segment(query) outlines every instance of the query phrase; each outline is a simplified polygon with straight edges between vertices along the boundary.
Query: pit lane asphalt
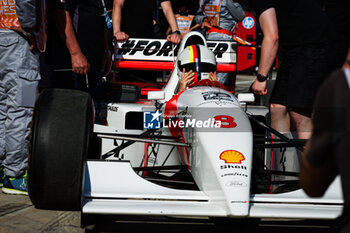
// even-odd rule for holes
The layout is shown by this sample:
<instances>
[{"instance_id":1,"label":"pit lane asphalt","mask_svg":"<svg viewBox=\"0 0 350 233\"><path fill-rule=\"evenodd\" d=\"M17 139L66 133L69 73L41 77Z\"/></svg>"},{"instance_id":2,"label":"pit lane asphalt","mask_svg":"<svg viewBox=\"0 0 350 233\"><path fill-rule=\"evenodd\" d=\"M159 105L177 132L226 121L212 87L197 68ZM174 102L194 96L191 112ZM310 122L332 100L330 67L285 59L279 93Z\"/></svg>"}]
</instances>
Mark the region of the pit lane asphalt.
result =
<instances>
[{"instance_id":1,"label":"pit lane asphalt","mask_svg":"<svg viewBox=\"0 0 350 233\"><path fill-rule=\"evenodd\" d=\"M92 225L85 229L80 228L80 212L59 211L39 210L34 208L28 196L16 195L7 195L0 192L0 233L72 233L95 232ZM162 232L166 231L167 233L176 232L186 233L187 232L226 232L234 229L246 232L248 225L239 226L231 223L214 223L206 218L194 221L190 221L187 219L171 219L167 218L153 219L149 219L139 218L134 220L129 217L124 217L115 221L101 222L94 227L101 230L96 232ZM297 233L308 232L338 232L330 227L328 223L310 222L308 221L304 222L287 220L271 221L266 219L258 224L253 226L255 233L262 232L289 232L300 231ZM246 92L256 76L243 75L237 75L236 93Z\"/></svg>"},{"instance_id":2,"label":"pit lane asphalt","mask_svg":"<svg viewBox=\"0 0 350 233\"><path fill-rule=\"evenodd\" d=\"M284 219L274 220L264 219L259 222L247 222L240 220L234 220L230 221L222 220L212 220L207 218L195 219L188 218L150 217L137 217L133 218L126 216L121 216L116 219L106 218L102 217L96 218L97 224L89 226L86 229L80 228L80 212L39 210L34 208L27 196L11 195L7 195L0 193L0 233L7 233L91 233L96 232L105 233L109 232L122 233L138 232L197 233L204 233L211 232L215 233L232 231L243 232L249 232L253 231L257 233L267 232L272 233L289 233L297 231L300 233L333 233L338 232L337 229L331 228L332 222L307 221Z\"/></svg>"}]
</instances>

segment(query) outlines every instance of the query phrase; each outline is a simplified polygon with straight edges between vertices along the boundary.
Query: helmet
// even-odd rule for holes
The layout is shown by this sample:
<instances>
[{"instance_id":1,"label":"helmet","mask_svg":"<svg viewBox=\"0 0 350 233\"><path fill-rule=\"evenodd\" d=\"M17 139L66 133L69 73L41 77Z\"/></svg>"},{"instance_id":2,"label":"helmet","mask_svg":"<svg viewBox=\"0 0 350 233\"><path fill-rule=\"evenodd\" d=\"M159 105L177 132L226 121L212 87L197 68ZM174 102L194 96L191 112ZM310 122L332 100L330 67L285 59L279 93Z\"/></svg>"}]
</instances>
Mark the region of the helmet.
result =
<instances>
[{"instance_id":1,"label":"helmet","mask_svg":"<svg viewBox=\"0 0 350 233\"><path fill-rule=\"evenodd\" d=\"M207 79L210 72L216 72L216 59L214 54L211 50L206 47L202 45L192 45L187 47L178 55L177 62L180 75L185 67L186 72L191 70L196 73L195 80L196 81L203 79Z\"/></svg>"}]
</instances>

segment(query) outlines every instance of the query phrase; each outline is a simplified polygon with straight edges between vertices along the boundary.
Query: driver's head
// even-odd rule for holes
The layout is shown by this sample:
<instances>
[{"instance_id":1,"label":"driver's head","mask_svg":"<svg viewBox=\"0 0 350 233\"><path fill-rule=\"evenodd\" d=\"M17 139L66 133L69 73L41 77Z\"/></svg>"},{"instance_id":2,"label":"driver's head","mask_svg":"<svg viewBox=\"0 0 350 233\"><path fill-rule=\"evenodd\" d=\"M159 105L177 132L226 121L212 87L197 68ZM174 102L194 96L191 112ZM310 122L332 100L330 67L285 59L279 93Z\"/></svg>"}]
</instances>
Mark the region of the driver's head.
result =
<instances>
[{"instance_id":1,"label":"driver's head","mask_svg":"<svg viewBox=\"0 0 350 233\"><path fill-rule=\"evenodd\" d=\"M202 45L192 45L187 47L178 55L177 62L180 75L184 68L186 73L191 70L196 73L195 81L199 81L202 79L207 79L210 72L216 72L216 61L214 53L206 47Z\"/></svg>"}]
</instances>

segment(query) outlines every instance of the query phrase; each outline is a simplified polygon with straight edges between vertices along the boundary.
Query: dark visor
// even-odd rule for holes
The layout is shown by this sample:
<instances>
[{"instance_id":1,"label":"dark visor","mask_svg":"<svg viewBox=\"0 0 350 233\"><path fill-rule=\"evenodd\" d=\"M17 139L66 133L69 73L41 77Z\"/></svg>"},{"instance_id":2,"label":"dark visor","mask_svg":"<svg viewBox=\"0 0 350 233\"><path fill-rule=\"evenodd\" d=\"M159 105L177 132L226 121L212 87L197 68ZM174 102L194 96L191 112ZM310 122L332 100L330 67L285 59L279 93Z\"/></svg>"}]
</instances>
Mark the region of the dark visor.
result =
<instances>
[{"instance_id":1,"label":"dark visor","mask_svg":"<svg viewBox=\"0 0 350 233\"><path fill-rule=\"evenodd\" d=\"M215 72L216 70L216 65L214 65L210 63L206 63L200 62L202 63L189 63L182 65L179 64L180 71L182 71L184 67L186 72L187 72L191 70L198 73L203 72L209 73L210 72Z\"/></svg>"}]
</instances>

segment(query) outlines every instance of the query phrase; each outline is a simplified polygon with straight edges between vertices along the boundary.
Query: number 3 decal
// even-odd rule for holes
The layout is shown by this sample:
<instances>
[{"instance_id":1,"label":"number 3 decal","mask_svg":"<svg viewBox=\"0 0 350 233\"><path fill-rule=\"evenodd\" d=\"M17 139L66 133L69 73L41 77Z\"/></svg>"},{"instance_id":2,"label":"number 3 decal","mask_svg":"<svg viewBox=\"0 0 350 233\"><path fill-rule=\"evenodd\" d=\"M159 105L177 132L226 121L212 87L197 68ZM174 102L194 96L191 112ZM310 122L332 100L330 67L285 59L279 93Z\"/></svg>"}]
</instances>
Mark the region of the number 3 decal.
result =
<instances>
[{"instance_id":1,"label":"number 3 decal","mask_svg":"<svg viewBox=\"0 0 350 233\"><path fill-rule=\"evenodd\" d=\"M224 115L218 115L213 118L217 121L221 121L221 128L233 128L237 126L238 125L234 122L234 118L230 116Z\"/></svg>"}]
</instances>

